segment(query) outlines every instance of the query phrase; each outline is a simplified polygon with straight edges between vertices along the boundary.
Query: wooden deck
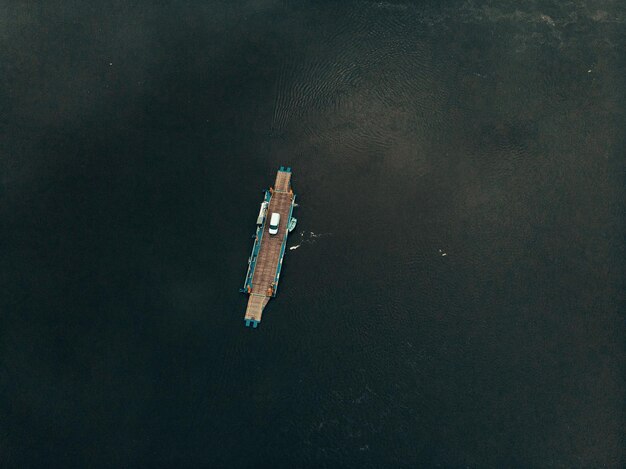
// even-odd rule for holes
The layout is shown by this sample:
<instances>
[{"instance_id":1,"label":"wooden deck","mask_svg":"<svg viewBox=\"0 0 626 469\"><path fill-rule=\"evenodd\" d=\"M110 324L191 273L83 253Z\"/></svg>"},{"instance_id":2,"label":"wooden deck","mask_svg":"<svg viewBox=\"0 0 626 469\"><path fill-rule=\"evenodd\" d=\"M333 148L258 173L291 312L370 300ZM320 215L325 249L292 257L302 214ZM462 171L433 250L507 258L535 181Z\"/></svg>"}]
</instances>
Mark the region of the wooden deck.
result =
<instances>
[{"instance_id":1,"label":"wooden deck","mask_svg":"<svg viewBox=\"0 0 626 469\"><path fill-rule=\"evenodd\" d=\"M277 289L277 274L279 265L282 261L283 251L288 234L288 225L294 196L290 186L291 172L281 170L277 174L274 186L271 190L271 196L265 222L260 239L260 247L251 279L250 294L245 316L246 324L250 325L251 320L254 327L260 322L263 310ZM277 235L269 235L269 220L272 213L280 213L280 221Z\"/></svg>"},{"instance_id":2,"label":"wooden deck","mask_svg":"<svg viewBox=\"0 0 626 469\"><path fill-rule=\"evenodd\" d=\"M278 171L274 187L275 190L281 192L288 192L290 189L291 172Z\"/></svg>"}]
</instances>

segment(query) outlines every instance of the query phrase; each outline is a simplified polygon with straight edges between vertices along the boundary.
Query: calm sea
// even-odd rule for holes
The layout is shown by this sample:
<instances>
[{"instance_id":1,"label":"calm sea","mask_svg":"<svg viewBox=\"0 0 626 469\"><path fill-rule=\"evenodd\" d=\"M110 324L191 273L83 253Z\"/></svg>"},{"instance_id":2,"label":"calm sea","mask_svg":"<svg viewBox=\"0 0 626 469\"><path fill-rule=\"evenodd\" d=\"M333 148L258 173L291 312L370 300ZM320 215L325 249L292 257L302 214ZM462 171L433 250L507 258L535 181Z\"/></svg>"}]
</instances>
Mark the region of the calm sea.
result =
<instances>
[{"instance_id":1,"label":"calm sea","mask_svg":"<svg viewBox=\"0 0 626 469\"><path fill-rule=\"evenodd\" d=\"M626 380L624 312L626 101L626 3L606 1L270 1L66 1L54 2L0 2L0 466L9 467L397 468L401 467L623 467L626 462L625 418ZM278 297L269 303L258 331L243 327L246 297L238 292L244 280L259 203L280 165L292 166L299 224L289 241Z\"/></svg>"}]
</instances>

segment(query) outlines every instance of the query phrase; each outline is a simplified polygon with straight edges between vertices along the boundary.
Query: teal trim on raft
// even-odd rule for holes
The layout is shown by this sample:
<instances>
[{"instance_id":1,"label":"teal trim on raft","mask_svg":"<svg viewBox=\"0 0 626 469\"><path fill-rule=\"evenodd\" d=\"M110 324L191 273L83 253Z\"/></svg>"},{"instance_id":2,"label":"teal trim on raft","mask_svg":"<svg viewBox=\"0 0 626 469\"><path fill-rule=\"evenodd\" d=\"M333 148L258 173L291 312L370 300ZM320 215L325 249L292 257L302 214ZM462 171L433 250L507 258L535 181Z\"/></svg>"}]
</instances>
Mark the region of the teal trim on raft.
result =
<instances>
[{"instance_id":1,"label":"teal trim on raft","mask_svg":"<svg viewBox=\"0 0 626 469\"><path fill-rule=\"evenodd\" d=\"M258 321L251 319L246 319L245 322L246 327L250 327L257 328L260 321Z\"/></svg>"},{"instance_id":2,"label":"teal trim on raft","mask_svg":"<svg viewBox=\"0 0 626 469\"><path fill-rule=\"evenodd\" d=\"M291 232L295 227L296 222L297 224L297 219L293 218L293 210L295 206L296 196L296 194L293 194L293 196L289 214L288 228L288 232ZM296 221L295 222L292 227L292 220Z\"/></svg>"},{"instance_id":3,"label":"teal trim on raft","mask_svg":"<svg viewBox=\"0 0 626 469\"><path fill-rule=\"evenodd\" d=\"M247 292L248 287L251 287L254 274L254 270L256 266L257 257L260 250L264 229L267 217L265 217L261 226L256 228L255 241L253 245L252 252L248 260L249 266L246 275L243 287L240 291L243 292ZM264 201L269 202L271 198L271 194L269 190L265 191Z\"/></svg>"}]
</instances>

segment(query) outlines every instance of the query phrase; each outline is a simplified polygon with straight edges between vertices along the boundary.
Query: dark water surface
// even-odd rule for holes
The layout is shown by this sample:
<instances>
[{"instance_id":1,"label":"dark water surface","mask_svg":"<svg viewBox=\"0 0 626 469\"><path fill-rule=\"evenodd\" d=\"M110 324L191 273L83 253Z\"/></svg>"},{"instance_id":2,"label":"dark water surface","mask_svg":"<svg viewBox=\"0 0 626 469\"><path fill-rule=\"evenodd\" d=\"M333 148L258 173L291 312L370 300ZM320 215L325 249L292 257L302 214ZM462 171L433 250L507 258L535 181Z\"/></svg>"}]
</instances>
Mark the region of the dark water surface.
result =
<instances>
[{"instance_id":1,"label":"dark water surface","mask_svg":"<svg viewBox=\"0 0 626 469\"><path fill-rule=\"evenodd\" d=\"M625 460L624 205L626 4L617 1L315 2L260 1L115 2L0 2L0 464L4 467L513 467L624 467ZM237 292L243 281L261 190L270 185L280 164L292 166L299 200L297 233L291 237L278 298L270 302L259 331L242 327L246 298Z\"/></svg>"}]
</instances>

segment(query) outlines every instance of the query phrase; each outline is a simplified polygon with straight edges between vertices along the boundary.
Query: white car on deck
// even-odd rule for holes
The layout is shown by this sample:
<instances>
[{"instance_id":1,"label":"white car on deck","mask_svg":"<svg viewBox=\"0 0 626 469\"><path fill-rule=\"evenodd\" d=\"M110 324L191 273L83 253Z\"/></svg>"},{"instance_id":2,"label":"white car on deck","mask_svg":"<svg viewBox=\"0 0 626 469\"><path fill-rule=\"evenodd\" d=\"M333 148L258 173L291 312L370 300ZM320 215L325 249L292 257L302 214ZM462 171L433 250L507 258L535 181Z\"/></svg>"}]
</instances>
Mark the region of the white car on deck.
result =
<instances>
[{"instance_id":1,"label":"white car on deck","mask_svg":"<svg viewBox=\"0 0 626 469\"><path fill-rule=\"evenodd\" d=\"M280 220L280 215L281 214L273 212L271 216L269 229L269 233L270 235L274 235L278 233L278 231Z\"/></svg>"}]
</instances>

